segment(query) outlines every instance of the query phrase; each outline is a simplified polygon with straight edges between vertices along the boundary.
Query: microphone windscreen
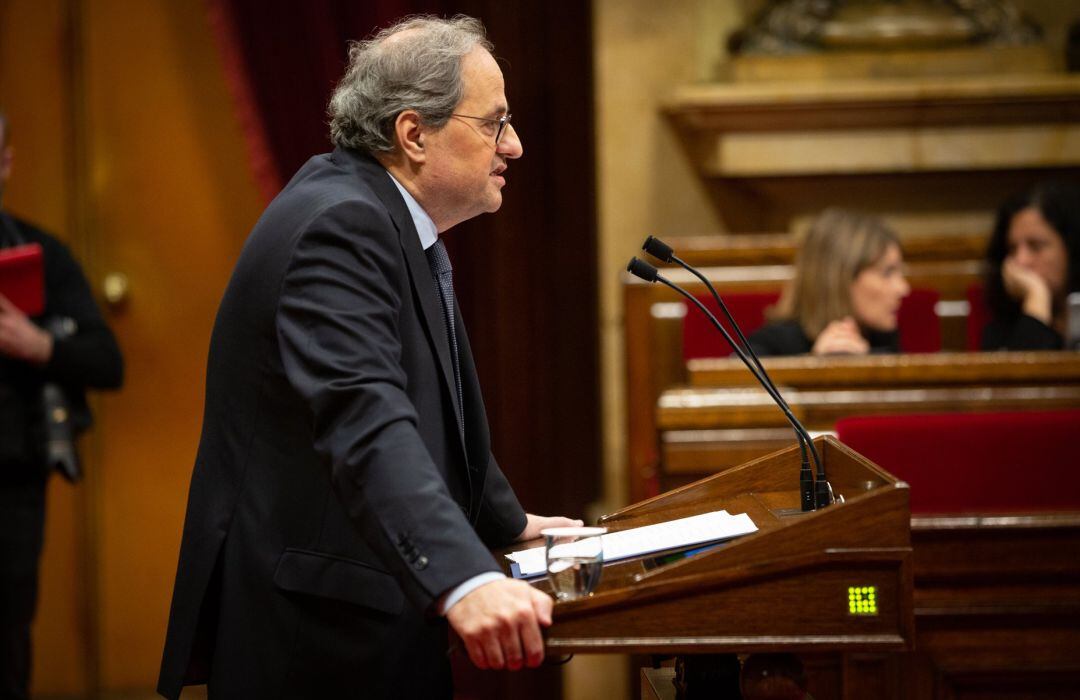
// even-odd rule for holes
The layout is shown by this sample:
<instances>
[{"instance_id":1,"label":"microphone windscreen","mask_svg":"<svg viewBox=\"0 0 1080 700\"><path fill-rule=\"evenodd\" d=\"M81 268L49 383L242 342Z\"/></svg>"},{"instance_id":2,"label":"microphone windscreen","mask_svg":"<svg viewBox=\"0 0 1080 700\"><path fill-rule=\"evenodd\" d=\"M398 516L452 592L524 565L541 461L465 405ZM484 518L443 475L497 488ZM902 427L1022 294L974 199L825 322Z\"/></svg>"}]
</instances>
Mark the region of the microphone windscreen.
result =
<instances>
[{"instance_id":1,"label":"microphone windscreen","mask_svg":"<svg viewBox=\"0 0 1080 700\"><path fill-rule=\"evenodd\" d=\"M627 271L639 278L648 282L656 282L658 272L655 267L634 256L630 261L627 267Z\"/></svg>"},{"instance_id":2,"label":"microphone windscreen","mask_svg":"<svg viewBox=\"0 0 1080 700\"><path fill-rule=\"evenodd\" d=\"M664 262L671 262L673 255L673 249L659 239L650 235L645 241L642 247L645 252L654 257Z\"/></svg>"}]
</instances>

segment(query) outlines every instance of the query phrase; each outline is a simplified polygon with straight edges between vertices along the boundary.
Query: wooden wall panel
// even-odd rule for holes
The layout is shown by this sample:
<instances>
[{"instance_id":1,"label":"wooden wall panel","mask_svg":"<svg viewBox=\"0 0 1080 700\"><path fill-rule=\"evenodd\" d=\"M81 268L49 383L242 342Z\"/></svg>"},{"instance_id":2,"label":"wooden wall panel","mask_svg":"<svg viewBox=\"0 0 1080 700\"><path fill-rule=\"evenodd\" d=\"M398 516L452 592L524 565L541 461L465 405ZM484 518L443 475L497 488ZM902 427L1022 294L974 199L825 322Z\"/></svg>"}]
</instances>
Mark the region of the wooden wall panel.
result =
<instances>
[{"instance_id":1,"label":"wooden wall panel","mask_svg":"<svg viewBox=\"0 0 1080 700\"><path fill-rule=\"evenodd\" d=\"M64 0L0 0L0 105L11 119L15 148L15 167L4 196L5 206L14 213L30 219L69 242L70 176L69 162L70 144L67 116L70 109L70 86L68 82L68 54L65 34L66 4Z\"/></svg>"},{"instance_id":2,"label":"wooden wall panel","mask_svg":"<svg viewBox=\"0 0 1080 700\"><path fill-rule=\"evenodd\" d=\"M148 687L156 682L190 475L201 423L205 357L216 308L239 248L262 208L249 169L203 3L96 1L83 4L84 59L92 229L103 270L124 272L131 281L131 297L125 308L110 317L127 356L127 380L123 393L107 397L99 427L104 443L102 469L93 490L97 530L97 564L100 683L104 689Z\"/></svg>"},{"instance_id":3,"label":"wooden wall panel","mask_svg":"<svg viewBox=\"0 0 1080 700\"><path fill-rule=\"evenodd\" d=\"M205 355L216 307L239 248L261 210L202 3L63 0L1 0L0 5L0 101L13 122L17 166L5 202L14 211L49 228L71 244L97 292L106 273L123 271L131 281L131 298L123 309L106 312L127 359L127 381L123 390L97 401L97 428L83 444L88 479L76 489L56 479L51 485L39 615L35 627L35 694L83 696L89 692L152 688L156 680L190 474L201 420Z\"/></svg>"}]
</instances>

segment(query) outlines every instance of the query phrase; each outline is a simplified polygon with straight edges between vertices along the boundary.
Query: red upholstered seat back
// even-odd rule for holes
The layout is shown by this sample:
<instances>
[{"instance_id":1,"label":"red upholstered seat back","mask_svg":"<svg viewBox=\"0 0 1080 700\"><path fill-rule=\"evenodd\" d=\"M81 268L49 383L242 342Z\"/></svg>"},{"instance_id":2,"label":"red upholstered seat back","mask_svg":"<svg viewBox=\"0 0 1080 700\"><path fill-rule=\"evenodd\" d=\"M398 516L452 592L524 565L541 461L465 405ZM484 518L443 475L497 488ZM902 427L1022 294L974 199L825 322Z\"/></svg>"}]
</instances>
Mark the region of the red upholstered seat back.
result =
<instances>
[{"instance_id":1,"label":"red upholstered seat back","mask_svg":"<svg viewBox=\"0 0 1080 700\"><path fill-rule=\"evenodd\" d=\"M902 351L915 353L936 352L941 348L940 324L935 309L939 296L936 291L917 289L903 300L898 316ZM683 360L705 357L724 357L732 353L726 342L700 310L688 303L688 309L683 324ZM765 323L765 311L779 300L779 292L762 292L758 293L736 293L723 295L724 303L747 337ZM698 299L713 313L731 333L731 328L710 295L698 295Z\"/></svg>"},{"instance_id":2,"label":"red upholstered seat back","mask_svg":"<svg viewBox=\"0 0 1080 700\"><path fill-rule=\"evenodd\" d=\"M941 351L941 335L940 322L935 309L940 296L936 290L920 289L913 289L909 295L903 299L898 314L898 323L901 351L908 353L929 353Z\"/></svg>"},{"instance_id":3,"label":"red upholstered seat back","mask_svg":"<svg viewBox=\"0 0 1080 700\"><path fill-rule=\"evenodd\" d=\"M981 284L971 284L966 291L966 295L969 305L969 312L967 320L967 350L976 351L980 350L982 333L990 318L990 313L986 304L984 291Z\"/></svg>"},{"instance_id":4,"label":"red upholstered seat back","mask_svg":"<svg viewBox=\"0 0 1080 700\"><path fill-rule=\"evenodd\" d=\"M840 440L911 486L911 512L942 514L1080 510L1080 410L967 414L938 414L856 417L839 420L836 429Z\"/></svg>"},{"instance_id":5,"label":"red upholstered seat back","mask_svg":"<svg viewBox=\"0 0 1080 700\"><path fill-rule=\"evenodd\" d=\"M698 308L687 302L688 309L683 324L683 356L685 360L703 357L725 357L733 351L712 324ZM776 303L779 298L779 292L764 292L760 293L741 293L723 295L724 302L746 337L765 324L765 313L768 308ZM726 319L710 295L696 297L717 317L736 341L737 338Z\"/></svg>"}]
</instances>

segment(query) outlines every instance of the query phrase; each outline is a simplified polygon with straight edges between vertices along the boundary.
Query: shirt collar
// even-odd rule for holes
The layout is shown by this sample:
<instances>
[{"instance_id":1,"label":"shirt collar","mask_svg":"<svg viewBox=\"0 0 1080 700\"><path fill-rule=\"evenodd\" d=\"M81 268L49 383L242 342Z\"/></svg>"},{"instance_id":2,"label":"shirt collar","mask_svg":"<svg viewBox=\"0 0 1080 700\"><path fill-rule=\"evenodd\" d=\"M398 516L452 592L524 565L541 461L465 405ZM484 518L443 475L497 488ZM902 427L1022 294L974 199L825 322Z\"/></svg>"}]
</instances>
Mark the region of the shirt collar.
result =
<instances>
[{"instance_id":1,"label":"shirt collar","mask_svg":"<svg viewBox=\"0 0 1080 700\"><path fill-rule=\"evenodd\" d=\"M431 218L416 200L401 184L396 178L387 171L388 175L400 192L410 212L414 225L418 233L421 245L425 251L435 243L438 237L437 227Z\"/></svg>"}]
</instances>

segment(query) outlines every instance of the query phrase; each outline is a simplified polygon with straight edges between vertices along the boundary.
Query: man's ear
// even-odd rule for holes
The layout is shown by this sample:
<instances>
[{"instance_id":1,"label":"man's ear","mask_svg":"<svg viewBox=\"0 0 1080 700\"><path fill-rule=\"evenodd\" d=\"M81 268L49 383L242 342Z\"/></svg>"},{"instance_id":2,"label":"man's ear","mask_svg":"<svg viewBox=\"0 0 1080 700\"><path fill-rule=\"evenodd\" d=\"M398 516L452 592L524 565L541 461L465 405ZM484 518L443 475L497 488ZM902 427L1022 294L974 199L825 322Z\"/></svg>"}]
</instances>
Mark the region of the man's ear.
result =
<instances>
[{"instance_id":1,"label":"man's ear","mask_svg":"<svg viewBox=\"0 0 1080 700\"><path fill-rule=\"evenodd\" d=\"M395 132L397 144L404 156L409 160L415 163L423 163L426 159L426 154L424 150L424 141L426 129L418 113L412 110L407 110L400 113L395 120Z\"/></svg>"}]
</instances>

